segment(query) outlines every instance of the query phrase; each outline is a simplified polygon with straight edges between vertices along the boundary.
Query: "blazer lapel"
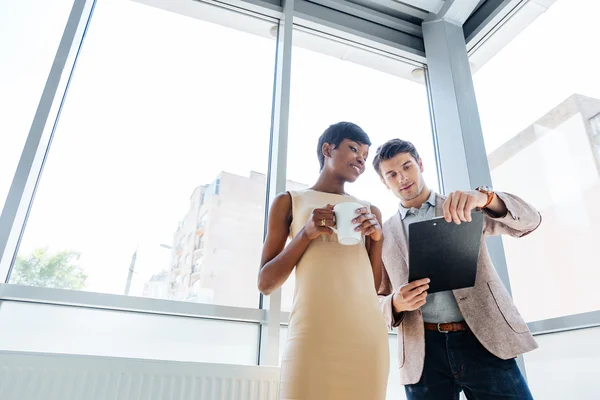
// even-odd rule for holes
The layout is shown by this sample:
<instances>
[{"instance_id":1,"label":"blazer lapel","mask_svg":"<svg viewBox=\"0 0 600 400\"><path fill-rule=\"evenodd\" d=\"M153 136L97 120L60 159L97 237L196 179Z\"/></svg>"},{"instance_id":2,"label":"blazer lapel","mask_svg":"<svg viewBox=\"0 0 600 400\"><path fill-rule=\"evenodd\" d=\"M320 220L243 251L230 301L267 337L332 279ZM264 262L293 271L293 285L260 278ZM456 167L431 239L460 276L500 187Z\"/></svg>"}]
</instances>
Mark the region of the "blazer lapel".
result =
<instances>
[{"instance_id":1,"label":"blazer lapel","mask_svg":"<svg viewBox=\"0 0 600 400\"><path fill-rule=\"evenodd\" d=\"M391 222L390 226L393 239L402 258L408 267L408 245L406 236L404 230L402 220L399 214L400 213L396 213Z\"/></svg>"},{"instance_id":2,"label":"blazer lapel","mask_svg":"<svg viewBox=\"0 0 600 400\"><path fill-rule=\"evenodd\" d=\"M443 206L445 202L446 198L446 197L443 196L436 193L436 217L441 217L444 215Z\"/></svg>"}]
</instances>

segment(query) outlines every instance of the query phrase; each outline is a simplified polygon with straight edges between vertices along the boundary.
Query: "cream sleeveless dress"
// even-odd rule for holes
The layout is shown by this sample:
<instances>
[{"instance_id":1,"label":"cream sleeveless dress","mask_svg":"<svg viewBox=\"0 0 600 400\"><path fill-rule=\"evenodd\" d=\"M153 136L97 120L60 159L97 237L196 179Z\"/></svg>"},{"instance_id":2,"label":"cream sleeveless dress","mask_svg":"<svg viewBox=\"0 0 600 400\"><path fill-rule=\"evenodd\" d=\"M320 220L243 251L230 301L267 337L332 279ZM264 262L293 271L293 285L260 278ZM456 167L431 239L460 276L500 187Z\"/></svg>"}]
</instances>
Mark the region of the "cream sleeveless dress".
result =
<instances>
[{"instance_id":1,"label":"cream sleeveless dress","mask_svg":"<svg viewBox=\"0 0 600 400\"><path fill-rule=\"evenodd\" d=\"M363 238L360 244L353 246L345 246L337 243L337 238L335 234L329 236L323 235L312 241L295 267L296 281L294 300L282 362L280 400L385 400L389 368L388 333L375 290L371 265ZM369 204L350 196L344 196L310 190L300 191L291 191L293 218L289 235L294 238L305 225L313 209L344 202L357 202L369 208Z\"/></svg>"}]
</instances>

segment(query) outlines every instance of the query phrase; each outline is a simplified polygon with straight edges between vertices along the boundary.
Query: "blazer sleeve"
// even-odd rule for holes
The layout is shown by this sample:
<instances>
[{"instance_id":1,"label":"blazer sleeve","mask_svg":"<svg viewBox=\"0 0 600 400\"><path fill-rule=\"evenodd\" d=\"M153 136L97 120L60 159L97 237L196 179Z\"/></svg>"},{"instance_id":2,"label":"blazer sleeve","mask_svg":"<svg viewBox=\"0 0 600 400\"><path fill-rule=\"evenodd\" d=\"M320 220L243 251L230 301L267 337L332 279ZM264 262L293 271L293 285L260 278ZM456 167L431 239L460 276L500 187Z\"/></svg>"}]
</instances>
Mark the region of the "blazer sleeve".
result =
<instances>
[{"instance_id":1,"label":"blazer sleeve","mask_svg":"<svg viewBox=\"0 0 600 400\"><path fill-rule=\"evenodd\" d=\"M525 236L537 229L541 223L542 219L541 215L533 206L516 196L508 193L500 192L494 192L505 204L508 211L505 215L497 215L489 210L484 209L483 212L485 216L484 225L484 234L488 236L496 236L506 234L516 238Z\"/></svg>"},{"instance_id":2,"label":"blazer sleeve","mask_svg":"<svg viewBox=\"0 0 600 400\"><path fill-rule=\"evenodd\" d=\"M381 309L383 313L388 329L392 329L393 327L397 327L401 324L405 317L406 312L396 313L393 308L393 299L394 291L386 269L382 262L381 282L380 280L377 294L378 294Z\"/></svg>"}]
</instances>

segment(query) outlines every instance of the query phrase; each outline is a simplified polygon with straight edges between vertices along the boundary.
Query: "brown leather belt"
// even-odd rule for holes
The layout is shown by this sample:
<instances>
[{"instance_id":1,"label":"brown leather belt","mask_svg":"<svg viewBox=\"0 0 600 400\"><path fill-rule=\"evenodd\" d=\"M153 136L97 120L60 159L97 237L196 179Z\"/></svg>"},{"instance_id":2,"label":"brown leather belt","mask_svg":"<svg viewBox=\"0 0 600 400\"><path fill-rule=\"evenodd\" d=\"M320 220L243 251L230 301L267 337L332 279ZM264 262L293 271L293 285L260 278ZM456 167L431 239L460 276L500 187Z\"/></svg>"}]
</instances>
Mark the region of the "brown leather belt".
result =
<instances>
[{"instance_id":1,"label":"brown leather belt","mask_svg":"<svg viewBox=\"0 0 600 400\"><path fill-rule=\"evenodd\" d=\"M464 322L456 322L452 323L424 323L425 329L431 331L436 331L442 333L464 331L468 330L468 325Z\"/></svg>"}]
</instances>

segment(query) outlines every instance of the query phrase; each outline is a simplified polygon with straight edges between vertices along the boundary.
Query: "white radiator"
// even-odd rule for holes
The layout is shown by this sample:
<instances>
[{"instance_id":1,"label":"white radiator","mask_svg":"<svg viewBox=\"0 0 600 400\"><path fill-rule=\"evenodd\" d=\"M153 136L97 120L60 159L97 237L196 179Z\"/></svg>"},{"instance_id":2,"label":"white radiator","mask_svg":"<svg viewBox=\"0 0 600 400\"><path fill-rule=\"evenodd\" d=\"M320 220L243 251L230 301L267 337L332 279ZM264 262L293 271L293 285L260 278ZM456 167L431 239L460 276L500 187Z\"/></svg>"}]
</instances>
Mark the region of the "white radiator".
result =
<instances>
[{"instance_id":1,"label":"white radiator","mask_svg":"<svg viewBox=\"0 0 600 400\"><path fill-rule=\"evenodd\" d=\"M279 368L269 367L226 365L104 357L48 354L0 351L0 400L277 400L278 394Z\"/></svg>"}]
</instances>

